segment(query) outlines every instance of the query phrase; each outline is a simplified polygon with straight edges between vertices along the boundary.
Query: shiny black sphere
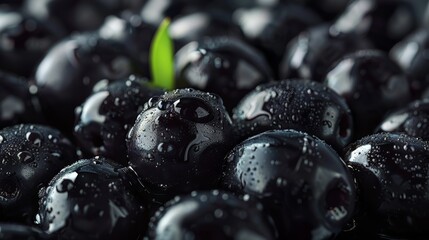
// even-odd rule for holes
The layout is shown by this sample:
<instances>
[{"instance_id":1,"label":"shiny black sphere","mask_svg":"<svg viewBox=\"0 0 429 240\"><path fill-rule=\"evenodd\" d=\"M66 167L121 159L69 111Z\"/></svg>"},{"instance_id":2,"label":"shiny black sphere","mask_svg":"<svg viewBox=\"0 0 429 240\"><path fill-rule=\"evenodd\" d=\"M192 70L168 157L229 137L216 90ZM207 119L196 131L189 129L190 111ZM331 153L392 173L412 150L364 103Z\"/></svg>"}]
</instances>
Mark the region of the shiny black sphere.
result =
<instances>
[{"instance_id":1,"label":"shiny black sphere","mask_svg":"<svg viewBox=\"0 0 429 240\"><path fill-rule=\"evenodd\" d=\"M76 122L74 130L74 135L77 139L78 144L88 153L94 156L98 155L107 157L119 163L124 164L128 162L126 155L127 153L125 139L128 131L134 123L138 115L142 110L145 104L151 97L155 96L162 95L163 91L150 86L148 82L132 75L127 79L113 82L93 93L87 99L81 106L76 109Z\"/></svg>"},{"instance_id":2,"label":"shiny black sphere","mask_svg":"<svg viewBox=\"0 0 429 240\"><path fill-rule=\"evenodd\" d=\"M261 201L268 212L274 219L281 239L330 239L341 231L352 215L355 204L355 190L352 177L343 161L334 150L322 141L307 134L291 130L276 130L265 132L248 139L235 147L226 158L227 166L224 172L224 184L227 189L239 194L248 194L257 198Z\"/></svg>"},{"instance_id":3,"label":"shiny black sphere","mask_svg":"<svg viewBox=\"0 0 429 240\"><path fill-rule=\"evenodd\" d=\"M355 137L358 138L372 133L376 127L382 120L386 113L407 104L411 98L411 94L409 81L398 65L388 58L383 52L376 50L365 50L356 52L345 57L334 65L326 75L325 84L336 92L345 99L352 112L355 123Z\"/></svg>"},{"instance_id":4,"label":"shiny black sphere","mask_svg":"<svg viewBox=\"0 0 429 240\"><path fill-rule=\"evenodd\" d=\"M324 24L309 29L303 32L292 40L289 44L285 52L279 69L281 78L284 79L290 78L309 79L320 82L322 82L331 65L332 65L346 55L350 53L358 50L371 48L371 44L368 41L354 33L340 33L336 31L328 24Z\"/></svg>"},{"instance_id":5,"label":"shiny black sphere","mask_svg":"<svg viewBox=\"0 0 429 240\"><path fill-rule=\"evenodd\" d=\"M147 108L141 112L127 137L129 165L137 174L145 186L149 189L152 194L159 194L169 198L179 194L212 187L216 184L222 173L223 158L235 142L232 133L232 122L222 103L221 99L215 95L191 89L180 89L152 98L147 104Z\"/></svg>"},{"instance_id":6,"label":"shiny black sphere","mask_svg":"<svg viewBox=\"0 0 429 240\"><path fill-rule=\"evenodd\" d=\"M411 103L407 106L387 115L377 128L375 132L381 132L402 133L428 141L429 139L429 99L423 99Z\"/></svg>"},{"instance_id":7,"label":"shiny black sphere","mask_svg":"<svg viewBox=\"0 0 429 240\"><path fill-rule=\"evenodd\" d=\"M429 198L427 193L429 174L429 145L420 139L402 134L388 133L383 133L368 136L351 145L345 159L357 181L359 189L359 196L358 200L361 220L356 225L363 225L380 233L387 234L393 237L421 237L425 238L429 237L429 232L426 226L429 222L429 211L427 207L429 203Z\"/></svg>"},{"instance_id":8,"label":"shiny black sphere","mask_svg":"<svg viewBox=\"0 0 429 240\"><path fill-rule=\"evenodd\" d=\"M351 2L347 8L338 18L333 25L336 30L343 33L354 33L368 38L377 48L388 52L392 46L412 32L418 27L418 18L411 1L401 0L356 0Z\"/></svg>"},{"instance_id":9,"label":"shiny black sphere","mask_svg":"<svg viewBox=\"0 0 429 240\"><path fill-rule=\"evenodd\" d=\"M215 95L191 89L179 89L151 99L147 104L147 108L139 115L135 124L129 132L127 139L127 143L129 159L129 165L137 174L142 182L152 194L159 194L168 199L176 195L190 192L194 190L210 188L214 186L221 176L223 161L224 156L234 144L234 137L232 133L232 122L225 109L220 98Z\"/></svg>"},{"instance_id":10,"label":"shiny black sphere","mask_svg":"<svg viewBox=\"0 0 429 240\"><path fill-rule=\"evenodd\" d=\"M347 105L344 99L330 89L320 83L304 80L283 80L283 81L260 85L254 90L245 96L233 112L233 120L236 130L241 138L244 139L268 130L281 129L293 129L303 131L316 136L322 139L334 147L337 151L342 152L344 147L351 142L353 133L353 121L350 110Z\"/></svg>"},{"instance_id":11,"label":"shiny black sphere","mask_svg":"<svg viewBox=\"0 0 429 240\"><path fill-rule=\"evenodd\" d=\"M37 218L38 223L45 232L60 239L127 239L135 239L143 233L145 228L146 212L146 205L136 197L126 181L120 175L118 171L120 166L101 158L81 160L65 168L56 176L52 180L46 190L41 193L40 206L39 212Z\"/></svg>"},{"instance_id":12,"label":"shiny black sphere","mask_svg":"<svg viewBox=\"0 0 429 240\"><path fill-rule=\"evenodd\" d=\"M189 87L217 94L223 99L226 108L229 110L236 106L240 99L258 85L262 83L268 83L271 79L271 70L263 55L243 41L234 38L222 37L215 37L195 42L191 42L180 49L176 55L176 87L180 88Z\"/></svg>"},{"instance_id":13,"label":"shiny black sphere","mask_svg":"<svg viewBox=\"0 0 429 240\"><path fill-rule=\"evenodd\" d=\"M39 190L47 185L52 178L63 168L77 160L75 148L59 131L48 127L37 125L16 125L0 130L0 221L19 222L28 224L32 223L38 208L38 204L37 199Z\"/></svg>"},{"instance_id":14,"label":"shiny black sphere","mask_svg":"<svg viewBox=\"0 0 429 240\"><path fill-rule=\"evenodd\" d=\"M125 51L110 41L104 39L93 33L81 34L64 40L55 45L42 60L37 68L35 75L35 85L38 89L37 95L39 97L42 109L50 124L68 133L72 131L74 120L74 109L84 101L91 93L95 84L101 80L105 79L112 80L126 78L132 73L137 72L132 68L136 67L132 57Z\"/></svg>"}]
</instances>

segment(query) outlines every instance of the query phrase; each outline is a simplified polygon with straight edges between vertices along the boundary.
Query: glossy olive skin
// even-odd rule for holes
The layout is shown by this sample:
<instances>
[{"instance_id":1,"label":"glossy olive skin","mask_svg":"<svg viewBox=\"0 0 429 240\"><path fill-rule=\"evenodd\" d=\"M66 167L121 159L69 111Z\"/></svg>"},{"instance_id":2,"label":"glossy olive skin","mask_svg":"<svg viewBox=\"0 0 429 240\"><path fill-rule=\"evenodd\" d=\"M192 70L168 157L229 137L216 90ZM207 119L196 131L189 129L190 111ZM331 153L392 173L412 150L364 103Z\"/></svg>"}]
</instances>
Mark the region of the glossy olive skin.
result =
<instances>
[{"instance_id":1,"label":"glossy olive skin","mask_svg":"<svg viewBox=\"0 0 429 240\"><path fill-rule=\"evenodd\" d=\"M356 52L345 57L334 65L326 75L325 84L346 99L347 103L351 110L355 121L355 135L356 139L372 133L376 127L382 120L385 114L407 104L411 98L410 83L399 66L387 57L383 52L376 50L365 50Z\"/></svg>"},{"instance_id":2,"label":"glossy olive skin","mask_svg":"<svg viewBox=\"0 0 429 240\"><path fill-rule=\"evenodd\" d=\"M141 112L127 137L127 144L129 160L129 165L137 174L143 184L158 201L168 200L178 194L184 194L196 190L205 189L215 186L220 178L224 156L234 144L234 137L232 133L232 122L224 107L220 98L215 95L191 89L179 89L154 98L148 101L146 109Z\"/></svg>"},{"instance_id":3,"label":"glossy olive skin","mask_svg":"<svg viewBox=\"0 0 429 240\"><path fill-rule=\"evenodd\" d=\"M273 68L274 73L278 74L279 66L287 45L290 41L300 33L310 27L320 23L321 19L313 12L307 8L296 5L277 4L271 7L259 7L238 9L234 12L233 17L234 21L241 27L246 38L264 54L271 67Z\"/></svg>"},{"instance_id":4,"label":"glossy olive skin","mask_svg":"<svg viewBox=\"0 0 429 240\"><path fill-rule=\"evenodd\" d=\"M390 56L394 61L398 63L400 67L404 70L405 74L410 78L411 87L413 95L418 98L423 92L423 91L429 87L429 71L427 67L429 61L427 58L426 53L429 48L429 30L422 28L407 37L393 47L390 52Z\"/></svg>"},{"instance_id":5,"label":"glossy olive skin","mask_svg":"<svg viewBox=\"0 0 429 240\"><path fill-rule=\"evenodd\" d=\"M241 40L229 37L213 37L197 42L191 42L178 51L175 58L176 68L176 87L181 88L189 87L217 94L223 99L226 108L229 112L236 105L243 96L259 84L269 82L272 78L271 71L262 54Z\"/></svg>"},{"instance_id":6,"label":"glossy olive skin","mask_svg":"<svg viewBox=\"0 0 429 240\"><path fill-rule=\"evenodd\" d=\"M44 58L39 65L35 74L35 84L38 88L38 96L40 100L42 109L50 124L68 133L72 131L74 120L74 109L84 101L91 94L94 84L103 79L114 80L128 77L132 73L134 73L133 64L137 64L123 50L111 42L102 39L96 34L89 33L75 36L68 39L64 40L53 47Z\"/></svg>"},{"instance_id":7,"label":"glossy olive skin","mask_svg":"<svg viewBox=\"0 0 429 240\"><path fill-rule=\"evenodd\" d=\"M53 178L46 190L42 192L42 196L40 200L40 207L37 219L42 230L58 239L135 239L144 232L144 223L147 224L146 208L145 204L136 197L125 180L122 179L118 171L121 166L102 158L96 158L92 159L83 159L65 168Z\"/></svg>"},{"instance_id":8,"label":"glossy olive skin","mask_svg":"<svg viewBox=\"0 0 429 240\"><path fill-rule=\"evenodd\" d=\"M188 43L194 41L202 40L205 37L228 36L239 38L243 38L243 34L239 26L234 23L230 15L223 11L215 10L207 11L199 10L173 19L169 28L169 33L175 44L175 49L179 49Z\"/></svg>"},{"instance_id":9,"label":"glossy olive skin","mask_svg":"<svg viewBox=\"0 0 429 240\"><path fill-rule=\"evenodd\" d=\"M322 141L307 134L293 130L275 130L265 132L250 138L237 145L226 157L227 164L224 173L224 184L227 189L239 194L248 194L257 198L261 201L268 212L274 219L278 230L280 239L330 239L340 232L352 215L355 203L355 190L352 177L343 161L333 149Z\"/></svg>"},{"instance_id":10,"label":"glossy olive skin","mask_svg":"<svg viewBox=\"0 0 429 240\"><path fill-rule=\"evenodd\" d=\"M44 118L40 110L39 102L34 93L34 88L29 88L28 80L22 77L0 71L0 129L9 126L21 123L44 123Z\"/></svg>"},{"instance_id":11,"label":"glossy olive skin","mask_svg":"<svg viewBox=\"0 0 429 240\"><path fill-rule=\"evenodd\" d=\"M239 136L244 139L268 130L281 129L293 129L306 132L322 139L335 148L338 152L342 152L344 147L351 142L353 133L353 121L351 112L343 98L333 91L320 83L306 80L285 80L261 85L245 96L233 111L233 121Z\"/></svg>"},{"instance_id":12,"label":"glossy olive skin","mask_svg":"<svg viewBox=\"0 0 429 240\"><path fill-rule=\"evenodd\" d=\"M382 133L368 136L350 145L348 152L345 159L357 181L359 189L359 203L362 220L356 224L375 227L378 232L396 237L427 237L429 233L427 227L429 219L429 212L427 207L429 200L426 190L428 186L429 152L429 145L420 139L402 134L388 133Z\"/></svg>"},{"instance_id":13,"label":"glossy olive skin","mask_svg":"<svg viewBox=\"0 0 429 240\"><path fill-rule=\"evenodd\" d=\"M37 196L40 189L48 184L51 179L64 167L76 161L76 150L72 144L57 130L47 127L39 125L30 125L17 125L5 128L0 131L0 210L1 214L0 221L16 222L29 224L33 223L38 207Z\"/></svg>"},{"instance_id":14,"label":"glossy olive skin","mask_svg":"<svg viewBox=\"0 0 429 240\"><path fill-rule=\"evenodd\" d=\"M0 26L0 59L3 59L0 63L0 69L6 71L28 77L33 74L34 70L39 62L50 48L56 42L65 35L63 29L48 22L43 22L26 15L19 11L0 9L0 22L3 22Z\"/></svg>"},{"instance_id":15,"label":"glossy olive skin","mask_svg":"<svg viewBox=\"0 0 429 240\"><path fill-rule=\"evenodd\" d=\"M138 115L144 107L144 103L152 97L164 94L162 90L150 86L148 82L133 75L127 79L113 82L93 93L81 106L76 109L76 122L74 130L74 134L80 147L87 152L94 156L98 155L107 157L115 161L124 165L128 162L126 155L127 153L125 140L127 132L133 125Z\"/></svg>"},{"instance_id":16,"label":"glossy olive skin","mask_svg":"<svg viewBox=\"0 0 429 240\"><path fill-rule=\"evenodd\" d=\"M424 99L422 100L418 100L411 103L407 106L387 115L377 128L375 132L380 132L403 133L415 137L420 138L425 141L429 141L429 125L428 121L429 117L429 99Z\"/></svg>"},{"instance_id":17,"label":"glossy olive skin","mask_svg":"<svg viewBox=\"0 0 429 240\"><path fill-rule=\"evenodd\" d=\"M46 240L50 239L47 234L44 233L40 230L34 227L31 227L26 225L22 225L7 223L1 223L0 226L0 239L5 240Z\"/></svg>"},{"instance_id":18,"label":"glossy olive skin","mask_svg":"<svg viewBox=\"0 0 429 240\"><path fill-rule=\"evenodd\" d=\"M328 23L311 28L297 36L289 43L280 66L280 76L282 79L293 78L310 79L315 81L322 82L331 65L346 55L350 53L358 50L371 48L371 44L365 39L354 33L342 33L335 31Z\"/></svg>"},{"instance_id":19,"label":"glossy olive skin","mask_svg":"<svg viewBox=\"0 0 429 240\"><path fill-rule=\"evenodd\" d=\"M195 239L226 239L230 240L239 239L262 239L271 240L275 239L274 230L270 223L257 204L242 199L223 191L214 190L209 192L193 192L189 195L177 197L170 201L156 213L149 224L149 239L169 239L184 240L191 236Z\"/></svg>"},{"instance_id":20,"label":"glossy olive skin","mask_svg":"<svg viewBox=\"0 0 429 240\"><path fill-rule=\"evenodd\" d=\"M336 21L333 26L337 31L345 33L353 32L366 37L371 40L377 48L386 51L390 51L391 47L416 29L418 25L418 20L411 2L404 0L354 0Z\"/></svg>"}]
</instances>

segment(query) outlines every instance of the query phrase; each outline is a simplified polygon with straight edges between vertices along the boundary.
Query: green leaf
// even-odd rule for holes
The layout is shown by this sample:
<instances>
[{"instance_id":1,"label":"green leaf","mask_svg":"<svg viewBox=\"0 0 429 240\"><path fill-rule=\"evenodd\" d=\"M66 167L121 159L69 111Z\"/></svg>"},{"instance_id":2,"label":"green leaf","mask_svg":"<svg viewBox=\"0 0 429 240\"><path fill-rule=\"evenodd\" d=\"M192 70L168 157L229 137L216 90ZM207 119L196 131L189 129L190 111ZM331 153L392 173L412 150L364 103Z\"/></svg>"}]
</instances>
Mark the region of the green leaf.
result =
<instances>
[{"instance_id":1,"label":"green leaf","mask_svg":"<svg viewBox=\"0 0 429 240\"><path fill-rule=\"evenodd\" d=\"M173 59L174 52L172 39L170 38L169 31L170 19L165 18L157 30L151 44L150 53L150 63L153 85L168 90L174 89L174 57Z\"/></svg>"}]
</instances>

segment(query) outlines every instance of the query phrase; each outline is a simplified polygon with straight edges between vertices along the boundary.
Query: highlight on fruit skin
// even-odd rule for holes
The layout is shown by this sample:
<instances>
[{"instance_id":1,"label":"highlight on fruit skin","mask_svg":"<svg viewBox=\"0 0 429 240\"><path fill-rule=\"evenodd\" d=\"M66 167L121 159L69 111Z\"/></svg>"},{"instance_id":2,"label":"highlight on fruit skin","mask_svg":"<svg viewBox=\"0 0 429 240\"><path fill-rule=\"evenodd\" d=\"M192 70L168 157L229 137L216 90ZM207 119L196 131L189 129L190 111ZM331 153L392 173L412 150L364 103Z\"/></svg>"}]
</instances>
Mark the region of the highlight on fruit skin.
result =
<instances>
[{"instance_id":1,"label":"highlight on fruit skin","mask_svg":"<svg viewBox=\"0 0 429 240\"><path fill-rule=\"evenodd\" d=\"M275 130L267 131L249 138L236 146L226 157L222 183L225 188L239 195L247 194L260 200L266 211L273 219L279 232L280 239L286 239L290 237L294 239L330 239L341 232L353 215L355 204L356 193L352 175L343 161L335 151L323 141L306 133L290 129L288 130Z\"/></svg>"},{"instance_id":2,"label":"highlight on fruit skin","mask_svg":"<svg viewBox=\"0 0 429 240\"><path fill-rule=\"evenodd\" d=\"M60 239L66 239L71 236L80 239L135 239L144 232L145 218L147 221L147 205L135 196L132 190L124 179L120 175L118 170L121 166L106 159L97 157L92 159L83 159L65 168L55 176L42 193L41 191L39 212L36 218L40 228L48 234L56 236Z\"/></svg>"},{"instance_id":3,"label":"highlight on fruit skin","mask_svg":"<svg viewBox=\"0 0 429 240\"><path fill-rule=\"evenodd\" d=\"M147 103L145 108L139 115L134 125L130 130L127 137L127 146L129 159L128 166L134 170L140 180L154 198L161 202L165 202L177 195L189 193L194 190L203 190L216 187L222 173L223 157L235 143L232 122L222 103L221 98L216 95L192 89L178 89L150 99Z\"/></svg>"},{"instance_id":4,"label":"highlight on fruit skin","mask_svg":"<svg viewBox=\"0 0 429 240\"><path fill-rule=\"evenodd\" d=\"M429 93L429 20L429 2L425 0L203 0L0 0L0 239L67 240L86 239L175 240L179 239L295 239L302 240L429 239L427 204L428 160L429 119L426 113Z\"/></svg>"},{"instance_id":5,"label":"highlight on fruit skin","mask_svg":"<svg viewBox=\"0 0 429 240\"><path fill-rule=\"evenodd\" d=\"M412 237L427 236L429 232L426 226L429 221L429 211L427 207L429 200L427 193L429 174L429 144L421 139L401 133L387 133L379 133L367 136L357 141L349 146L345 160L355 178L360 193L357 200L359 208L357 215L357 226L361 225L368 230L373 230L382 234L394 236L405 236Z\"/></svg>"},{"instance_id":6,"label":"highlight on fruit skin","mask_svg":"<svg viewBox=\"0 0 429 240\"><path fill-rule=\"evenodd\" d=\"M73 163L78 160L75 146L59 131L48 126L32 124L21 124L7 127L0 130L0 204L1 212L0 221L27 224L31 224L34 220L34 216L38 210L38 202L37 200L39 191L48 184L51 179L63 168Z\"/></svg>"},{"instance_id":7,"label":"highlight on fruit skin","mask_svg":"<svg viewBox=\"0 0 429 240\"><path fill-rule=\"evenodd\" d=\"M268 130L283 129L293 129L306 132L312 135L314 135L330 144L338 153L342 153L344 148L353 140L354 130L354 123L351 111L344 99L331 89L320 83L314 81L298 79L288 79L259 85L253 90L246 95L234 109L232 117L234 122L235 130L242 140Z\"/></svg>"}]
</instances>

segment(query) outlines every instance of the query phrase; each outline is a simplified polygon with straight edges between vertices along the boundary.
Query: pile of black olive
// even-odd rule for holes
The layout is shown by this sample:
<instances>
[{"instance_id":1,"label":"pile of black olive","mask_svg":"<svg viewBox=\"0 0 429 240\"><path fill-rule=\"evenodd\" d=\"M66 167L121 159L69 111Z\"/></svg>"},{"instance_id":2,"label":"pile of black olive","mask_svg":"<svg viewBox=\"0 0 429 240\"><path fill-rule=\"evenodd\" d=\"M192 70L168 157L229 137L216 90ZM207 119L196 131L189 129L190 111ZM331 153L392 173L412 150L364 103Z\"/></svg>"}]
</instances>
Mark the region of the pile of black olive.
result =
<instances>
[{"instance_id":1,"label":"pile of black olive","mask_svg":"<svg viewBox=\"0 0 429 240\"><path fill-rule=\"evenodd\" d=\"M300 240L429 239L429 23L429 5L427 0L206 0L2 0L0 4L0 239L17 240L127 239L131 240L288 239ZM168 20L167 37L174 51L155 52L161 61L153 61L154 45L161 27ZM154 79L157 71L174 72L173 79L163 79L172 89L161 88Z\"/></svg>"}]
</instances>

